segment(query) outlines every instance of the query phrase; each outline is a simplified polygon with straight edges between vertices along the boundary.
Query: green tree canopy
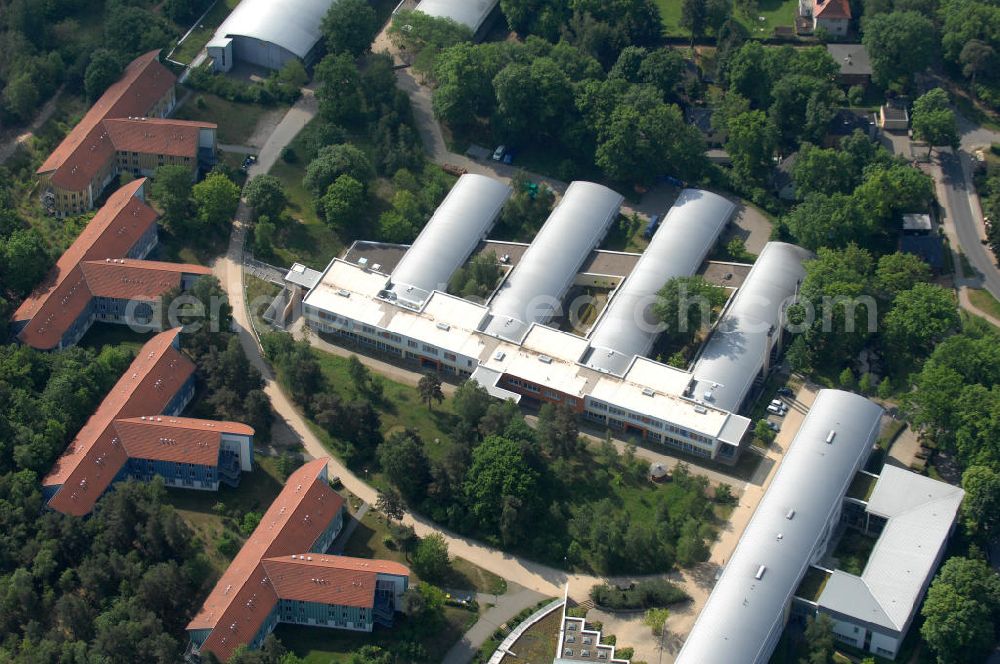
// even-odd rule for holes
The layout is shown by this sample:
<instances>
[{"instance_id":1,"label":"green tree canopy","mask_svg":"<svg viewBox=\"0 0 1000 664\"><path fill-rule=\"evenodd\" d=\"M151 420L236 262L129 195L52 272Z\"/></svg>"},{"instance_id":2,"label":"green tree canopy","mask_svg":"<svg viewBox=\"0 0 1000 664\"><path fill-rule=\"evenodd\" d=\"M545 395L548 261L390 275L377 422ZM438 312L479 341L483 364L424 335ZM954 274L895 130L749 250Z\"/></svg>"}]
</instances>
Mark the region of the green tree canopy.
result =
<instances>
[{"instance_id":1,"label":"green tree canopy","mask_svg":"<svg viewBox=\"0 0 1000 664\"><path fill-rule=\"evenodd\" d=\"M715 315L726 301L727 295L724 288L711 284L700 276L671 278L658 292L653 311L656 317L666 328L664 333L671 336L679 343L688 341L699 331L713 322Z\"/></svg>"},{"instance_id":2,"label":"green tree canopy","mask_svg":"<svg viewBox=\"0 0 1000 664\"><path fill-rule=\"evenodd\" d=\"M916 99L913 105L912 124L914 135L918 139L926 141L930 146L946 146L957 148L959 144L959 140L956 116L950 105L947 93L942 88L935 88Z\"/></svg>"},{"instance_id":3,"label":"green tree canopy","mask_svg":"<svg viewBox=\"0 0 1000 664\"><path fill-rule=\"evenodd\" d=\"M772 158L778 146L776 129L761 110L742 112L730 118L726 125L727 134L726 148L733 162L733 177L736 182L744 187L763 186L772 167Z\"/></svg>"},{"instance_id":4,"label":"green tree canopy","mask_svg":"<svg viewBox=\"0 0 1000 664\"><path fill-rule=\"evenodd\" d=\"M423 446L416 432L408 430L403 432L395 432L378 446L377 455L380 465L388 478L400 491L405 498L412 503L418 503L423 499L430 476L430 470L428 460L423 450Z\"/></svg>"},{"instance_id":5,"label":"green tree canopy","mask_svg":"<svg viewBox=\"0 0 1000 664\"><path fill-rule=\"evenodd\" d=\"M154 176L151 191L152 197L163 210L164 221L174 230L182 229L189 220L193 185L191 170L181 165L166 165L158 168Z\"/></svg>"},{"instance_id":6,"label":"green tree canopy","mask_svg":"<svg viewBox=\"0 0 1000 664\"><path fill-rule=\"evenodd\" d=\"M892 354L904 361L924 356L929 353L940 340L957 329L960 322L956 303L952 290L928 283L917 283L910 289L898 293L893 302L892 308L884 318L885 336Z\"/></svg>"},{"instance_id":7,"label":"green tree canopy","mask_svg":"<svg viewBox=\"0 0 1000 664\"><path fill-rule=\"evenodd\" d=\"M339 0L332 4L323 19L321 27L328 51L335 54L346 52L352 56L357 57L368 50L379 28L375 11L367 0Z\"/></svg>"},{"instance_id":8,"label":"green tree canopy","mask_svg":"<svg viewBox=\"0 0 1000 664\"><path fill-rule=\"evenodd\" d=\"M813 192L826 195L841 194L850 194L856 184L851 162L851 155L841 150L830 148L824 149L809 143L804 143L799 150L791 171L797 197L803 199Z\"/></svg>"},{"instance_id":9,"label":"green tree canopy","mask_svg":"<svg viewBox=\"0 0 1000 664\"><path fill-rule=\"evenodd\" d=\"M962 513L969 531L981 535L987 539L994 535L1000 525L1000 472L989 466L973 465L966 469L962 476L962 487L966 493L962 506Z\"/></svg>"},{"instance_id":10,"label":"green tree canopy","mask_svg":"<svg viewBox=\"0 0 1000 664\"><path fill-rule=\"evenodd\" d=\"M913 254L897 252L884 255L879 258L875 274L876 286L884 292L893 296L902 291L909 290L919 283L930 281L931 273L929 266L920 257Z\"/></svg>"},{"instance_id":11,"label":"green tree canopy","mask_svg":"<svg viewBox=\"0 0 1000 664\"><path fill-rule=\"evenodd\" d=\"M938 49L936 30L930 19L913 11L901 11L866 17L862 23L863 32L862 41L872 62L873 80L883 88L900 81L907 85L913 74L923 71L932 63Z\"/></svg>"},{"instance_id":12,"label":"green tree canopy","mask_svg":"<svg viewBox=\"0 0 1000 664\"><path fill-rule=\"evenodd\" d=\"M940 664L960 664L984 661L995 640L995 625L1000 616L1000 575L981 559L954 557L944 563L928 590L922 611L925 620L920 633L935 653Z\"/></svg>"},{"instance_id":13,"label":"green tree canopy","mask_svg":"<svg viewBox=\"0 0 1000 664\"><path fill-rule=\"evenodd\" d=\"M450 569L450 563L447 543L441 534L434 533L421 539L417 545L412 558L414 570L422 579L435 582L439 582L445 579Z\"/></svg>"},{"instance_id":14,"label":"green tree canopy","mask_svg":"<svg viewBox=\"0 0 1000 664\"><path fill-rule=\"evenodd\" d=\"M330 184L320 203L324 218L328 224L339 229L344 229L357 218L366 198L364 185L349 175L343 174Z\"/></svg>"},{"instance_id":15,"label":"green tree canopy","mask_svg":"<svg viewBox=\"0 0 1000 664\"><path fill-rule=\"evenodd\" d=\"M106 89L120 77L122 70L122 65L118 55L112 51L105 49L98 49L92 53L84 75L84 86L88 99L93 101L100 97Z\"/></svg>"},{"instance_id":16,"label":"green tree canopy","mask_svg":"<svg viewBox=\"0 0 1000 664\"><path fill-rule=\"evenodd\" d=\"M244 189L244 194L249 205L253 207L257 215L266 215L272 218L278 218L284 210L287 200L281 181L271 175L266 174L253 177L246 185Z\"/></svg>"},{"instance_id":17,"label":"green tree canopy","mask_svg":"<svg viewBox=\"0 0 1000 664\"><path fill-rule=\"evenodd\" d=\"M47 249L42 238L35 229L17 229L5 240L0 240L0 276L4 285L16 294L23 295L27 294L39 283L50 268L50 260Z\"/></svg>"},{"instance_id":18,"label":"green tree canopy","mask_svg":"<svg viewBox=\"0 0 1000 664\"><path fill-rule=\"evenodd\" d=\"M316 95L319 102L320 115L331 124L353 124L361 118L364 107L364 100L361 85L361 76L353 57L346 53L334 53L323 58L315 69L314 78L318 85ZM340 3L334 3L333 8L337 7Z\"/></svg>"},{"instance_id":19,"label":"green tree canopy","mask_svg":"<svg viewBox=\"0 0 1000 664\"><path fill-rule=\"evenodd\" d=\"M351 144L340 144L323 147L319 152L316 157L307 167L303 185L311 191L315 197L319 198L326 192L328 187L342 175L349 175L367 189L368 184L374 179L375 174L371 164L366 155L358 148Z\"/></svg>"},{"instance_id":20,"label":"green tree canopy","mask_svg":"<svg viewBox=\"0 0 1000 664\"><path fill-rule=\"evenodd\" d=\"M679 108L674 105L656 103L644 108L622 104L612 112L608 127L599 140L596 156L597 164L614 180L649 185L657 176L665 172L686 178L699 176L706 168L705 147L703 138L698 130L685 122ZM662 164L659 170L650 169L650 164Z\"/></svg>"},{"instance_id":21,"label":"green tree canopy","mask_svg":"<svg viewBox=\"0 0 1000 664\"><path fill-rule=\"evenodd\" d=\"M851 243L864 242L876 229L876 220L872 218L869 212L858 205L854 197L839 193L828 195L820 193L811 193L783 219L789 230L800 245L812 250L823 247L842 248Z\"/></svg>"},{"instance_id":22,"label":"green tree canopy","mask_svg":"<svg viewBox=\"0 0 1000 664\"><path fill-rule=\"evenodd\" d=\"M538 499L540 477L538 472L532 467L518 442L498 436L488 436L473 451L473 458L464 483L464 490L471 516L482 533L499 533L501 516L505 505L512 499L520 504L520 518L528 522Z\"/></svg>"},{"instance_id":23,"label":"green tree canopy","mask_svg":"<svg viewBox=\"0 0 1000 664\"><path fill-rule=\"evenodd\" d=\"M234 217L239 204L240 196L239 187L223 173L213 172L192 188L192 196L197 208L200 221L210 227L224 227L229 225Z\"/></svg>"}]
</instances>

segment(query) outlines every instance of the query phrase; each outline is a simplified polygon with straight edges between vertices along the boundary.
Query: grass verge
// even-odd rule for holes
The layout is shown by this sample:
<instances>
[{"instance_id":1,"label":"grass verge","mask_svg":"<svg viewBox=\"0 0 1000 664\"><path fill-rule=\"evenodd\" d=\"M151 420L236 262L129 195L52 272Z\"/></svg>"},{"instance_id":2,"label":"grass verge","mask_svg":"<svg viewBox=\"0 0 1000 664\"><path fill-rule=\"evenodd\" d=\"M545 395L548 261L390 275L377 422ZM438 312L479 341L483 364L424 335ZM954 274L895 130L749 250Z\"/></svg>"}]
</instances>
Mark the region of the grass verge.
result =
<instances>
[{"instance_id":1,"label":"grass verge","mask_svg":"<svg viewBox=\"0 0 1000 664\"><path fill-rule=\"evenodd\" d=\"M217 0L210 10L201 22L173 52L171 58L172 59L185 64L190 64L209 41L217 28L228 16L235 7L239 4L240 0Z\"/></svg>"},{"instance_id":2,"label":"grass verge","mask_svg":"<svg viewBox=\"0 0 1000 664\"><path fill-rule=\"evenodd\" d=\"M1000 302L984 289L969 289L969 297L972 304L979 310L996 318L1000 318Z\"/></svg>"},{"instance_id":3,"label":"grass verge","mask_svg":"<svg viewBox=\"0 0 1000 664\"><path fill-rule=\"evenodd\" d=\"M245 145L250 137L255 133L258 124L265 115L273 113L283 115L287 106L268 107L229 101L213 94L195 91L192 98L173 114L176 119L206 122L218 124L217 139L222 144Z\"/></svg>"}]
</instances>

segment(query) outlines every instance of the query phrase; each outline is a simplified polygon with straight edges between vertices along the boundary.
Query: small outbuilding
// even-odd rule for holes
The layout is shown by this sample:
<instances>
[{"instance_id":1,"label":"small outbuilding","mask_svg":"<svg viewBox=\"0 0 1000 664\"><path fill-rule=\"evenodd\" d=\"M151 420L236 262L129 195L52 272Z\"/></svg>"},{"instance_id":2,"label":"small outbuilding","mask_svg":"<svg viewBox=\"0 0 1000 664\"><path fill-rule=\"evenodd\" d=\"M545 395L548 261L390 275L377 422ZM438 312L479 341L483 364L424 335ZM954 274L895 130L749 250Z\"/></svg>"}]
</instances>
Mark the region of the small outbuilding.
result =
<instances>
[{"instance_id":1,"label":"small outbuilding","mask_svg":"<svg viewBox=\"0 0 1000 664\"><path fill-rule=\"evenodd\" d=\"M887 103L881 106L879 112L879 125L883 130L895 132L904 132L908 130L909 126L909 116L907 110L904 106Z\"/></svg>"}]
</instances>

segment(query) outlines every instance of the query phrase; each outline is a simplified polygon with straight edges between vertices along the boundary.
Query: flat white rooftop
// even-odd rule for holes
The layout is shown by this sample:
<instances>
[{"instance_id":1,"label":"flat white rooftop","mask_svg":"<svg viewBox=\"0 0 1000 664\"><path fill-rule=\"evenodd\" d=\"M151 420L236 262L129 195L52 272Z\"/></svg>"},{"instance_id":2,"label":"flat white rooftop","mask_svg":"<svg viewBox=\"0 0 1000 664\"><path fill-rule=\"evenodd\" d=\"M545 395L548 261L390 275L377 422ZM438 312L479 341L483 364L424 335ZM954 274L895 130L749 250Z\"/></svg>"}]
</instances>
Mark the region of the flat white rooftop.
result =
<instances>
[{"instance_id":1,"label":"flat white rooftop","mask_svg":"<svg viewBox=\"0 0 1000 664\"><path fill-rule=\"evenodd\" d=\"M745 430L750 421L709 405L698 404L681 396L692 376L688 373L643 357L636 358L623 379L578 363L589 344L585 338L538 324L531 325L521 344L503 340L477 330L488 313L487 307L435 290L418 312L379 298L387 282L387 275L336 258L323 274L318 284L305 298L305 304L341 317L404 336L420 343L473 360L473 364L464 368L471 372L480 366L490 371L483 375L507 374L555 391L582 399L587 396L712 437L718 436L728 422L731 437L736 435L734 427Z\"/></svg>"}]
</instances>

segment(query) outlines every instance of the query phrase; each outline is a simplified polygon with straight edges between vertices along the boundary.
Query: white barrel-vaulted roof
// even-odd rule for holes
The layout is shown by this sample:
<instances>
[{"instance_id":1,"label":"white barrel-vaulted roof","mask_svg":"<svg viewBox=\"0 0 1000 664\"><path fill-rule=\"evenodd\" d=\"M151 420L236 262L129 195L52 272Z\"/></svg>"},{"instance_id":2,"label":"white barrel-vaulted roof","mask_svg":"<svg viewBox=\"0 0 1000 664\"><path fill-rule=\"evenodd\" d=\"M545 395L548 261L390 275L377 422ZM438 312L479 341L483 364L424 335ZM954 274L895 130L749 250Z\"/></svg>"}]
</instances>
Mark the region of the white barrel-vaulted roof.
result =
<instances>
[{"instance_id":1,"label":"white barrel-vaulted roof","mask_svg":"<svg viewBox=\"0 0 1000 664\"><path fill-rule=\"evenodd\" d=\"M466 174L459 179L390 275L391 291L401 303L417 308L421 306L435 289L444 290L450 278L489 232L512 191L510 187L500 182L481 175Z\"/></svg>"},{"instance_id":2,"label":"white barrel-vaulted roof","mask_svg":"<svg viewBox=\"0 0 1000 664\"><path fill-rule=\"evenodd\" d=\"M322 37L321 22L335 0L242 0L216 31L212 41L237 36L248 37L277 45L303 59Z\"/></svg>"},{"instance_id":3,"label":"white barrel-vaulted roof","mask_svg":"<svg viewBox=\"0 0 1000 664\"><path fill-rule=\"evenodd\" d=\"M468 27L475 34L496 6L500 0L423 0L417 5L416 10L433 17L448 18Z\"/></svg>"},{"instance_id":4,"label":"white barrel-vaulted roof","mask_svg":"<svg viewBox=\"0 0 1000 664\"><path fill-rule=\"evenodd\" d=\"M676 659L676 664L762 664L768 662L784 626L786 608L808 567L822 557L842 505L843 498L857 470L861 469L878 437L882 408L861 396L837 390L820 390L771 484L757 508Z\"/></svg>"},{"instance_id":5,"label":"white barrel-vaulted roof","mask_svg":"<svg viewBox=\"0 0 1000 664\"><path fill-rule=\"evenodd\" d=\"M670 278L692 276L711 250L736 208L732 202L714 193L695 189L684 189L668 212L639 261L614 296L590 335L591 352L585 363L589 366L619 375L625 373L635 355L647 355L660 331L650 311L657 292Z\"/></svg>"},{"instance_id":6,"label":"white barrel-vaulted roof","mask_svg":"<svg viewBox=\"0 0 1000 664\"><path fill-rule=\"evenodd\" d=\"M594 183L579 181L572 183L559 203L489 305L492 317L484 329L487 333L519 343L533 322L544 323L557 313L561 298L572 283L583 262L602 240L618 214L623 197L610 189Z\"/></svg>"},{"instance_id":7,"label":"white barrel-vaulted roof","mask_svg":"<svg viewBox=\"0 0 1000 664\"><path fill-rule=\"evenodd\" d=\"M704 399L713 406L737 413L762 367L773 345L770 340L781 332L786 308L795 298L805 274L804 261L812 257L811 253L799 246L771 241L765 247L708 341L703 348L693 370L695 383L693 396L697 399Z\"/></svg>"}]
</instances>

